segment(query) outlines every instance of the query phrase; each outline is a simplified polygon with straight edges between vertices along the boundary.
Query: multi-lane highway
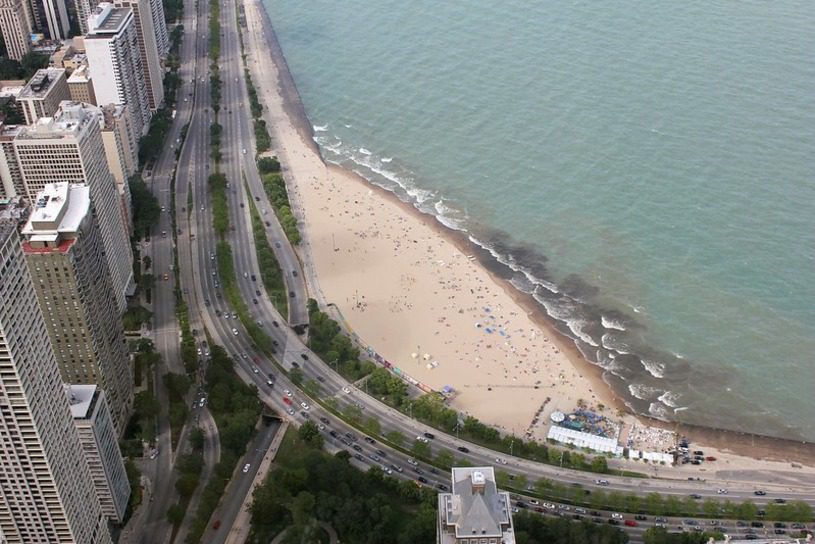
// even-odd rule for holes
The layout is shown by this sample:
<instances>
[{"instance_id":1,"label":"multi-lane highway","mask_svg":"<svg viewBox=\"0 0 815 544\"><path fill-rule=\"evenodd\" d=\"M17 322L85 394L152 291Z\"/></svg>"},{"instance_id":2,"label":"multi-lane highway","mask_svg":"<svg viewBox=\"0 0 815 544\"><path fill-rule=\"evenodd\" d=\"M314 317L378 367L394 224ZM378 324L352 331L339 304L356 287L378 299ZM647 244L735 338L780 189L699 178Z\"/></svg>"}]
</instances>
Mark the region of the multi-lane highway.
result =
<instances>
[{"instance_id":1,"label":"multi-lane highway","mask_svg":"<svg viewBox=\"0 0 815 544\"><path fill-rule=\"evenodd\" d=\"M296 423L321 417L329 447L347 449L359 467L383 466L398 476L427 479L427 485L448 485L446 474L433 474L430 467L422 467L423 474L417 474L405 455L380 445L345 436L358 433L301 393L263 354L258 352L223 296L215 257L217 238L213 230L206 177L213 171L209 157L209 125L216 120L210 104L206 27L207 2L188 0L184 24L187 32L182 49L181 86L177 117L169 138L177 146L181 126L189 120L187 138L182 149L176 181L176 211L178 222L178 245L182 290L190 311L191 326L202 333L206 330L212 341L222 345L234 358L239 376L258 387L262 400ZM221 3L221 56L222 101L218 122L223 126L221 170L229 180L228 199L231 227L226 240L232 249L238 285L253 317L277 344L281 365L288 370L297 363L306 378L318 382L321 398L334 397L339 409L351 403L361 408L365 418L374 417L380 422L383 434L396 429L410 440L427 432L436 437L429 441L434 455L444 448L471 463L495 465L497 456L508 461L500 469L526 476L531 481L543 478L594 488L596 475L562 469L505 456L436 431L377 401L351 386L309 350L279 315L262 287L252 232L249 202L254 202L267 226L266 234L282 267L290 296L290 323L306 323L305 304L307 292L297 255L285 237L264 192L255 166L253 133L241 61L234 0ZM708 477L707 482L604 477L609 483L606 489L643 494L655 491L665 495L717 497L717 488L728 488L730 500L755 499L751 483L727 482ZM172 279L155 287L156 342L162 353L177 352L178 336L172 304ZM147 529L152 541L165 542L168 526L162 519L173 493L155 494ZM163 206L169 209L169 175L173 150L167 149L153 171L153 189ZM813 502L815 495L809 482L762 485L771 498L801 499ZM157 278L171 265L171 236L166 237L154 236L153 265ZM171 487L170 456L159 456L153 481ZM162 451L169 451L169 430L163 427L160 438ZM158 230L170 232L169 215L163 213ZM177 354L167 365L171 370L178 371L173 365L180 364ZM272 375L276 384L271 388L267 382ZM293 392L291 397L282 393L285 388Z\"/></svg>"}]
</instances>

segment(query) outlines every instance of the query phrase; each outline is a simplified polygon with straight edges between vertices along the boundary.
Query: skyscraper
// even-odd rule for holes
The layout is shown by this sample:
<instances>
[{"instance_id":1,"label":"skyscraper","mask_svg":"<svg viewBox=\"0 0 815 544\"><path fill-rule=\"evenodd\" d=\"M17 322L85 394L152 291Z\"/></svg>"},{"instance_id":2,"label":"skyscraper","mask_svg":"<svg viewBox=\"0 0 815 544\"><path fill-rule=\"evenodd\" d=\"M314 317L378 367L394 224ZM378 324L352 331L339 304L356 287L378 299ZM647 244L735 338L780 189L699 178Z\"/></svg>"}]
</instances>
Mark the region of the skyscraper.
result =
<instances>
[{"instance_id":1,"label":"skyscraper","mask_svg":"<svg viewBox=\"0 0 815 544\"><path fill-rule=\"evenodd\" d=\"M28 222L23 229L23 250L46 323L49 336L63 381L72 384L97 384L104 390L109 400L114 424L119 435L124 431L133 401L133 384L122 321L113 296L113 288L98 227L92 214L89 186L64 183L48 184L33 202L34 208Z\"/></svg>"},{"instance_id":2,"label":"skyscraper","mask_svg":"<svg viewBox=\"0 0 815 544\"><path fill-rule=\"evenodd\" d=\"M159 54L162 57L166 57L169 51L169 41L167 28L165 19L165 15L162 0L149 0L151 13L153 20L153 26L156 36L156 41Z\"/></svg>"},{"instance_id":3,"label":"skyscraper","mask_svg":"<svg viewBox=\"0 0 815 544\"><path fill-rule=\"evenodd\" d=\"M33 201L38 193L49 183L62 182L84 183L89 186L93 211L102 236L105 254L113 283L115 300L120 313L126 309L125 294L130 287L132 280L132 255L126 229L119 206L119 197L113 177L108 169L100 132L103 121L101 109L93 106L71 102L64 102L54 118L41 118L36 125L24 129L14 140L15 151L29 200Z\"/></svg>"},{"instance_id":4,"label":"skyscraper","mask_svg":"<svg viewBox=\"0 0 815 544\"><path fill-rule=\"evenodd\" d=\"M129 8L117 8L109 3L100 3L95 9L88 21L89 32L84 41L89 65L94 79L94 89L98 105L116 104L129 106L132 115L134 128L139 135L146 133L151 115L147 92L147 73L142 63L133 11Z\"/></svg>"},{"instance_id":5,"label":"skyscraper","mask_svg":"<svg viewBox=\"0 0 815 544\"><path fill-rule=\"evenodd\" d=\"M132 233L131 197L129 186L129 179L136 171L138 164L137 145L131 124L131 118L128 114L127 106L111 105L102 108L104 119L104 126L102 130L102 136L108 167L114 178L120 198L121 212L129 233Z\"/></svg>"},{"instance_id":6,"label":"skyscraper","mask_svg":"<svg viewBox=\"0 0 815 544\"><path fill-rule=\"evenodd\" d=\"M122 523L131 491L118 443L117 438L104 392L95 385L64 385L69 399L71 411L88 464L104 515L114 523Z\"/></svg>"},{"instance_id":7,"label":"skyscraper","mask_svg":"<svg viewBox=\"0 0 815 544\"><path fill-rule=\"evenodd\" d=\"M9 58L20 61L31 49L30 42L30 36L32 29L28 10L26 6L27 0L0 0L0 31L3 37Z\"/></svg>"},{"instance_id":8,"label":"skyscraper","mask_svg":"<svg viewBox=\"0 0 815 544\"><path fill-rule=\"evenodd\" d=\"M151 10L150 0L115 0L115 6L119 8L128 8L132 9L142 67L146 78L146 85L148 104L152 111L157 110L164 100L163 71L160 60Z\"/></svg>"},{"instance_id":9,"label":"skyscraper","mask_svg":"<svg viewBox=\"0 0 815 544\"><path fill-rule=\"evenodd\" d=\"M74 544L108 544L112 542L79 440L57 365L15 228L10 226L0 226L0 476L0 530L9 544L47 543Z\"/></svg>"},{"instance_id":10,"label":"skyscraper","mask_svg":"<svg viewBox=\"0 0 815 544\"><path fill-rule=\"evenodd\" d=\"M67 7L65 0L41 0L41 2L46 21L48 34L51 40L61 40L67 38L70 32L70 24Z\"/></svg>"}]
</instances>

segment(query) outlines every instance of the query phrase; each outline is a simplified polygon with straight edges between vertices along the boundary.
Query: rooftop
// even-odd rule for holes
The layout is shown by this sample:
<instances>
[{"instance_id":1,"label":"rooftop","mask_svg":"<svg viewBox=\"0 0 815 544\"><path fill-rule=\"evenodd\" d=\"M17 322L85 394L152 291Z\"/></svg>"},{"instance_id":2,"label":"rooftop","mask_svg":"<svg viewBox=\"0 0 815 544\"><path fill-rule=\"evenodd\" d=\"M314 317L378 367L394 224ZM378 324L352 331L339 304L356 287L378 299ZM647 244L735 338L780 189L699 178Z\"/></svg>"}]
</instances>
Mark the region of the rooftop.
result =
<instances>
[{"instance_id":1,"label":"rooftop","mask_svg":"<svg viewBox=\"0 0 815 544\"><path fill-rule=\"evenodd\" d=\"M97 385L84 385L64 384L64 389L70 403L71 411L73 418L78 419L84 419L88 417L92 411L91 409L97 388Z\"/></svg>"},{"instance_id":2,"label":"rooftop","mask_svg":"<svg viewBox=\"0 0 815 544\"><path fill-rule=\"evenodd\" d=\"M91 39L99 35L116 34L123 28L127 21L127 16L132 12L132 8L118 8L107 2L101 2L94 10L88 19L88 24L89 32L85 39Z\"/></svg>"},{"instance_id":3,"label":"rooftop","mask_svg":"<svg viewBox=\"0 0 815 544\"><path fill-rule=\"evenodd\" d=\"M29 214L29 209L25 203L25 199L21 196L12 198L0 199L0 225L6 225L16 227L26 222Z\"/></svg>"},{"instance_id":4,"label":"rooftop","mask_svg":"<svg viewBox=\"0 0 815 544\"><path fill-rule=\"evenodd\" d=\"M87 83L91 77L89 68L88 64L80 64L74 71L71 76L67 79L68 84L77 83Z\"/></svg>"},{"instance_id":5,"label":"rooftop","mask_svg":"<svg viewBox=\"0 0 815 544\"><path fill-rule=\"evenodd\" d=\"M45 68L37 71L31 78L19 94L18 99L29 98L33 98L37 99L45 97L59 79L65 77L65 68Z\"/></svg>"},{"instance_id":6,"label":"rooftop","mask_svg":"<svg viewBox=\"0 0 815 544\"><path fill-rule=\"evenodd\" d=\"M442 526L440 530L457 539L471 537L494 539L505 544L512 544L515 540L510 513L511 509L508 493L499 492L496 485L493 467L453 467L452 472L452 492L439 494L440 519Z\"/></svg>"},{"instance_id":7,"label":"rooftop","mask_svg":"<svg viewBox=\"0 0 815 544\"><path fill-rule=\"evenodd\" d=\"M33 125L24 128L18 136L18 141L48 138L57 138L67 134L75 135L89 122L93 121L100 122L102 113L98 107L88 104L72 101L63 101L53 117L42 117Z\"/></svg>"},{"instance_id":8,"label":"rooftop","mask_svg":"<svg viewBox=\"0 0 815 544\"><path fill-rule=\"evenodd\" d=\"M24 249L26 253L50 252L55 250L60 251L66 251L75 238L83 219L87 214L90 208L89 188L83 184L70 184L66 182L48 184L38 194L29 220L21 232L25 240Z\"/></svg>"}]
</instances>

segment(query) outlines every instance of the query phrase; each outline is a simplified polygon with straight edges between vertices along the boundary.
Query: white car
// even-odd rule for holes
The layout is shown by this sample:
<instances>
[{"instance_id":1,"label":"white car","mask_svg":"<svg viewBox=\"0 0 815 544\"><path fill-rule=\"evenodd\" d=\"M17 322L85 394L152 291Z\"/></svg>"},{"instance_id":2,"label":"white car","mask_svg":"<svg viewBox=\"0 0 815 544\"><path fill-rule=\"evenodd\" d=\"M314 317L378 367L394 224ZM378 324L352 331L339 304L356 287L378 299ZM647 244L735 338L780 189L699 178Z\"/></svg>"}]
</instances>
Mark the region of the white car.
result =
<instances>
[{"instance_id":1,"label":"white car","mask_svg":"<svg viewBox=\"0 0 815 544\"><path fill-rule=\"evenodd\" d=\"M496 458L495 461L496 463L505 465L507 464L507 460L503 458Z\"/></svg>"},{"instance_id":2,"label":"white car","mask_svg":"<svg viewBox=\"0 0 815 544\"><path fill-rule=\"evenodd\" d=\"M351 392L350 388L346 386L342 388L342 391L347 394L350 394Z\"/></svg>"},{"instance_id":3,"label":"white car","mask_svg":"<svg viewBox=\"0 0 815 544\"><path fill-rule=\"evenodd\" d=\"M721 488L717 490L717 494L721 495L728 494L728 490L723 488Z\"/></svg>"},{"instance_id":4,"label":"white car","mask_svg":"<svg viewBox=\"0 0 815 544\"><path fill-rule=\"evenodd\" d=\"M300 405L304 410L309 410L310 408L310 406L305 402L301 402Z\"/></svg>"},{"instance_id":5,"label":"white car","mask_svg":"<svg viewBox=\"0 0 815 544\"><path fill-rule=\"evenodd\" d=\"M294 409L290 408L287 411L288 414L290 415L294 415L295 413Z\"/></svg>"},{"instance_id":6,"label":"white car","mask_svg":"<svg viewBox=\"0 0 815 544\"><path fill-rule=\"evenodd\" d=\"M246 358L247 360L248 356L244 351L242 354L241 352L241 358L245 360Z\"/></svg>"},{"instance_id":7,"label":"white car","mask_svg":"<svg viewBox=\"0 0 815 544\"><path fill-rule=\"evenodd\" d=\"M257 374L259 373L259 369L258 368L253 366L252 369L253 373Z\"/></svg>"},{"instance_id":8,"label":"white car","mask_svg":"<svg viewBox=\"0 0 815 544\"><path fill-rule=\"evenodd\" d=\"M429 443L429 441L426 437L419 435L416 438L416 440L424 443Z\"/></svg>"},{"instance_id":9,"label":"white car","mask_svg":"<svg viewBox=\"0 0 815 544\"><path fill-rule=\"evenodd\" d=\"M150 459L156 459L159 453L159 449L157 448L153 450L150 455Z\"/></svg>"},{"instance_id":10,"label":"white car","mask_svg":"<svg viewBox=\"0 0 815 544\"><path fill-rule=\"evenodd\" d=\"M244 473L248 473L249 470L251 465L249 464L251 463L246 463L243 468L242 471Z\"/></svg>"},{"instance_id":11,"label":"white car","mask_svg":"<svg viewBox=\"0 0 815 544\"><path fill-rule=\"evenodd\" d=\"M283 390L284 394L288 397L292 397L292 394L290 390L286 389Z\"/></svg>"},{"instance_id":12,"label":"white car","mask_svg":"<svg viewBox=\"0 0 815 544\"><path fill-rule=\"evenodd\" d=\"M412 458L408 458L407 461L410 464L414 466L418 466L418 462L414 459Z\"/></svg>"},{"instance_id":13,"label":"white car","mask_svg":"<svg viewBox=\"0 0 815 544\"><path fill-rule=\"evenodd\" d=\"M618 513L612 513L611 516L614 519L622 520L623 519L623 515Z\"/></svg>"},{"instance_id":14,"label":"white car","mask_svg":"<svg viewBox=\"0 0 815 544\"><path fill-rule=\"evenodd\" d=\"M238 332L236 328L234 328L233 327L232 332L236 337L238 334Z\"/></svg>"}]
</instances>

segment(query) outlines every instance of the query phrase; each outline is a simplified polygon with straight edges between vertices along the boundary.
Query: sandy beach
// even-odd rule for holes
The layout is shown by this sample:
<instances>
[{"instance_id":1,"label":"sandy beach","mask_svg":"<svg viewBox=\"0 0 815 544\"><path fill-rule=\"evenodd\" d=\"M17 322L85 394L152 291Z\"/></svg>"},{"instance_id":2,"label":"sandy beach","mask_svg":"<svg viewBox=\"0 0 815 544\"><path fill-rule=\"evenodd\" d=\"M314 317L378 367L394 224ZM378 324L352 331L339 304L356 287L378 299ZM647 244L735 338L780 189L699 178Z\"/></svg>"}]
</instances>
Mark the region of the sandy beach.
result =
<instances>
[{"instance_id":1,"label":"sandy beach","mask_svg":"<svg viewBox=\"0 0 815 544\"><path fill-rule=\"evenodd\" d=\"M457 391L450 406L517 435L529 434L538 439L544 439L553 410L572 411L582 402L595 409L605 405L603 414L630 425L641 418L622 413L623 406L602 379L600 369L581 359L575 348L549 326L541 312L503 280L492 275L475 256L467 241L386 191L376 188L354 173L323 163L287 68L269 62L269 44L264 33L262 8L259 2L246 3L247 30L244 34L248 63L266 112L274 149L283 166L294 214L298 217L305 242L299 250L312 285L320 291L311 295L324 303L332 303L349 328L382 357L417 380L437 390L449 385ZM731 453L719 452L730 470L757 466L739 461L747 446L744 441L733 436L727 445ZM812 459L809 445L792 456L776 456L772 469L789 468L789 460ZM752 439L751 457L769 456L779 442L768 439L758 446ZM708 433L707 442L717 446L715 433ZM272 56L283 63L279 49Z\"/></svg>"}]
</instances>

